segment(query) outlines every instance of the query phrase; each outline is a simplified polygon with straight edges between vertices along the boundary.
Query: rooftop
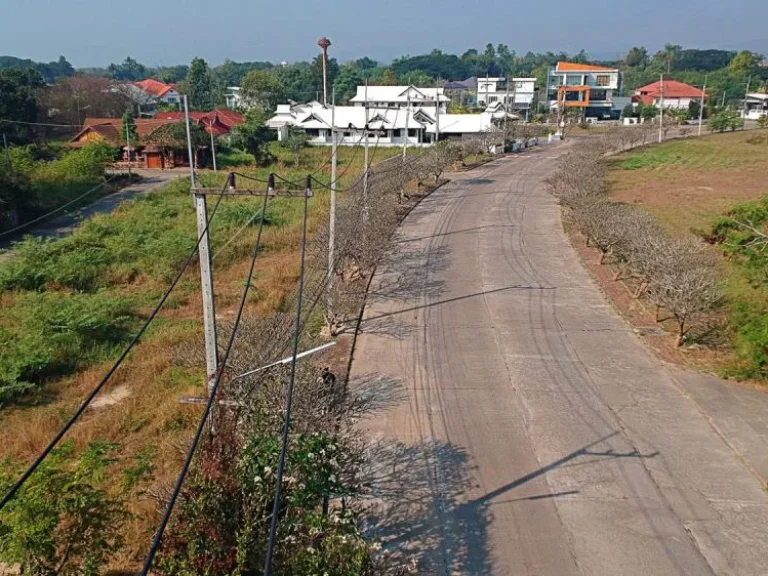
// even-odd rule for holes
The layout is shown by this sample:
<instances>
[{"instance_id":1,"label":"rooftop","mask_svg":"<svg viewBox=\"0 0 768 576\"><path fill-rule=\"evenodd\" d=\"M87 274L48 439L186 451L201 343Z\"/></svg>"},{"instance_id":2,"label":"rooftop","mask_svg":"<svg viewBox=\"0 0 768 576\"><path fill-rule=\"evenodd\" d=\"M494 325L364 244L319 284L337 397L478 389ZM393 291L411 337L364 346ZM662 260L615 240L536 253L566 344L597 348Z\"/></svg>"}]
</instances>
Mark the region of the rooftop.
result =
<instances>
[{"instance_id":1,"label":"rooftop","mask_svg":"<svg viewBox=\"0 0 768 576\"><path fill-rule=\"evenodd\" d=\"M663 80L663 92L664 98L700 98L706 95L698 88L678 81L670 80ZM654 97L659 96L662 90L662 84L660 80L637 89L636 93L642 96Z\"/></svg>"},{"instance_id":2,"label":"rooftop","mask_svg":"<svg viewBox=\"0 0 768 576\"><path fill-rule=\"evenodd\" d=\"M171 90L176 90L178 91L176 86L167 84L150 78L133 83L138 87L154 97L159 98L163 96Z\"/></svg>"},{"instance_id":3,"label":"rooftop","mask_svg":"<svg viewBox=\"0 0 768 576\"><path fill-rule=\"evenodd\" d=\"M367 100L370 102L387 102L404 103L408 101L409 97L412 102L416 103L420 101L435 101L438 94L440 102L450 102L450 98L444 94L444 88L426 88L411 86L367 86ZM364 103L366 99L366 86L358 86L356 95L349 101L355 103Z\"/></svg>"},{"instance_id":4,"label":"rooftop","mask_svg":"<svg viewBox=\"0 0 768 576\"><path fill-rule=\"evenodd\" d=\"M595 71L612 72L617 72L618 69L594 65L575 63L563 61L558 61L556 67L556 71L559 72Z\"/></svg>"}]
</instances>

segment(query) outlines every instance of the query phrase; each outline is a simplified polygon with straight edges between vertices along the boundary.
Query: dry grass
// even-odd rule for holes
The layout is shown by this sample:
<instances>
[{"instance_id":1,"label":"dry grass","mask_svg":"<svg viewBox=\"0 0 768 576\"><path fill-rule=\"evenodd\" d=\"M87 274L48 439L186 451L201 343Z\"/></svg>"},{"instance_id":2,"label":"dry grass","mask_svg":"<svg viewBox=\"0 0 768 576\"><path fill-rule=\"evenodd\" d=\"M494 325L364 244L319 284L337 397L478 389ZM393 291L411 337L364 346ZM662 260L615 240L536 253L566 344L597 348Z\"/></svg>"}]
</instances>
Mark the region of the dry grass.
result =
<instances>
[{"instance_id":1,"label":"dry grass","mask_svg":"<svg viewBox=\"0 0 768 576\"><path fill-rule=\"evenodd\" d=\"M646 147L623 155L614 160L608 177L612 196L617 200L642 207L655 216L664 228L672 235L705 230L711 225L713 218L726 212L738 203L755 199L768 194L768 144L747 142L755 137L754 131L743 131L668 142L662 145Z\"/></svg>"}]
</instances>

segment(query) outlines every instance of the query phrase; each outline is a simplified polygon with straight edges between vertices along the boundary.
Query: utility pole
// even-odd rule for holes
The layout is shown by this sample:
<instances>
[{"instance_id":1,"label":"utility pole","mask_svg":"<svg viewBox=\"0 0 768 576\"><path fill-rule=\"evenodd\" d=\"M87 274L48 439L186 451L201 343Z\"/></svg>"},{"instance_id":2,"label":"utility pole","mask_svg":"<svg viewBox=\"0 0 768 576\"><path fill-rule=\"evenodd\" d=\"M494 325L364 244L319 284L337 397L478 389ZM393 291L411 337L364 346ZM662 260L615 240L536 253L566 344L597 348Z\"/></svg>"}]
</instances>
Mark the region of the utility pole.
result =
<instances>
[{"instance_id":1,"label":"utility pole","mask_svg":"<svg viewBox=\"0 0 768 576\"><path fill-rule=\"evenodd\" d=\"M368 90L368 81L366 78L364 92L364 109L365 113L364 136L364 161L363 192L364 203L367 205L368 184L369 164L369 148L368 125L369 118L368 117L368 102L367 98ZM363 209L367 209L365 205Z\"/></svg>"},{"instance_id":2,"label":"utility pole","mask_svg":"<svg viewBox=\"0 0 768 576\"><path fill-rule=\"evenodd\" d=\"M208 223L206 195L198 193L195 180L195 171L187 95L184 95L184 105L190 173L191 192L193 193L196 212L197 234L200 239L199 246L199 255L203 308L204 335L207 376L207 382L209 394L218 370L218 356L212 269Z\"/></svg>"},{"instance_id":3,"label":"utility pole","mask_svg":"<svg viewBox=\"0 0 768 576\"><path fill-rule=\"evenodd\" d=\"M332 91L332 113L331 117L332 143L331 181L330 188L330 206L329 229L328 271L329 294L332 294L333 272L334 268L335 234L335 224L337 177L337 132L335 124L335 88Z\"/></svg>"},{"instance_id":4,"label":"utility pole","mask_svg":"<svg viewBox=\"0 0 768 576\"><path fill-rule=\"evenodd\" d=\"M663 78L664 74L662 72L660 79L660 98L659 107L660 111L659 120L659 128L658 141L660 144L663 140L663 121L664 101L663 82Z\"/></svg>"},{"instance_id":5,"label":"utility pole","mask_svg":"<svg viewBox=\"0 0 768 576\"><path fill-rule=\"evenodd\" d=\"M129 184L132 180L131 159L130 134L131 126L127 123L125 127L126 135L127 150L128 160L128 176Z\"/></svg>"},{"instance_id":6,"label":"utility pole","mask_svg":"<svg viewBox=\"0 0 768 576\"><path fill-rule=\"evenodd\" d=\"M410 111L411 106L410 101L410 90L407 95L406 119L405 128L405 136L403 142L403 148L402 155L403 161L405 161L407 153L408 138L409 126L409 117L411 110Z\"/></svg>"},{"instance_id":7,"label":"utility pole","mask_svg":"<svg viewBox=\"0 0 768 576\"><path fill-rule=\"evenodd\" d=\"M747 106L747 102L751 81L751 75L750 75L746 84L745 97L742 108L743 112L742 113L743 118L745 122L742 125L742 130L746 129Z\"/></svg>"},{"instance_id":8,"label":"utility pole","mask_svg":"<svg viewBox=\"0 0 768 576\"><path fill-rule=\"evenodd\" d=\"M699 115L698 136L701 136L702 134L703 117L705 102L705 95L708 77L706 73L704 83L702 90L702 95L701 99Z\"/></svg>"},{"instance_id":9,"label":"utility pole","mask_svg":"<svg viewBox=\"0 0 768 576\"><path fill-rule=\"evenodd\" d=\"M439 84L439 80L436 84L436 125L435 123L436 128L435 143L439 142L440 134L440 122L439 124L440 116L440 103ZM487 91L487 83L486 85L486 93Z\"/></svg>"},{"instance_id":10,"label":"utility pole","mask_svg":"<svg viewBox=\"0 0 768 576\"><path fill-rule=\"evenodd\" d=\"M721 108L725 108L727 90L725 88L723 91L722 99Z\"/></svg>"},{"instance_id":11,"label":"utility pole","mask_svg":"<svg viewBox=\"0 0 768 576\"><path fill-rule=\"evenodd\" d=\"M213 168L214 172L217 172L216 154L213 130L212 125L213 127L213 120L210 120L209 124L209 128L211 144L212 159L213 163Z\"/></svg>"},{"instance_id":12,"label":"utility pole","mask_svg":"<svg viewBox=\"0 0 768 576\"><path fill-rule=\"evenodd\" d=\"M504 127L505 133L507 129L508 117L509 98L510 94L510 84L511 80L510 77L507 77L506 85L505 104L504 108L505 112L504 123Z\"/></svg>"}]
</instances>

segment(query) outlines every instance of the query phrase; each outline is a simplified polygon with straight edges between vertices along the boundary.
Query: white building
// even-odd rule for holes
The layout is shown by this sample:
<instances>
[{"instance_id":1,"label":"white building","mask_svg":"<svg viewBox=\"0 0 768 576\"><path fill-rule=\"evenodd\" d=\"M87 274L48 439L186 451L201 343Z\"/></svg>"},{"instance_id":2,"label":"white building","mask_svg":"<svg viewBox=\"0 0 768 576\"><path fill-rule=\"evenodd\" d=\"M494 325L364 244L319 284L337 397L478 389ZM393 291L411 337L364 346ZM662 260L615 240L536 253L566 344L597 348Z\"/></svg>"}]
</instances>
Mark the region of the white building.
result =
<instances>
[{"instance_id":1,"label":"white building","mask_svg":"<svg viewBox=\"0 0 768 576\"><path fill-rule=\"evenodd\" d=\"M414 109L435 109L439 103L441 113L447 113L447 107L451 100L444 92L444 88L426 88L410 86L358 86L356 95L349 100L354 106L363 107L367 101L369 107L386 108L405 108L409 105Z\"/></svg>"},{"instance_id":2,"label":"white building","mask_svg":"<svg viewBox=\"0 0 768 576\"><path fill-rule=\"evenodd\" d=\"M176 85L168 84L152 79L147 79L133 83L133 85L158 102L162 102L167 104L180 105L182 96Z\"/></svg>"},{"instance_id":3,"label":"white building","mask_svg":"<svg viewBox=\"0 0 768 576\"><path fill-rule=\"evenodd\" d=\"M619 69L606 67L560 61L555 67L548 69L546 92L547 110L556 110L560 108L575 108L581 111L583 116L601 119L607 119L618 116L620 112L614 105L613 98L619 94L621 83L621 75Z\"/></svg>"},{"instance_id":4,"label":"white building","mask_svg":"<svg viewBox=\"0 0 768 576\"><path fill-rule=\"evenodd\" d=\"M238 110L242 108L242 104L241 87L231 86L227 87L225 95L226 104L227 108L234 110Z\"/></svg>"},{"instance_id":5,"label":"white building","mask_svg":"<svg viewBox=\"0 0 768 576\"><path fill-rule=\"evenodd\" d=\"M486 107L498 102L504 104L511 111L529 111L534 106L536 97L535 86L536 78L516 77L509 82L506 78L477 78L477 106Z\"/></svg>"},{"instance_id":6,"label":"white building","mask_svg":"<svg viewBox=\"0 0 768 576\"><path fill-rule=\"evenodd\" d=\"M492 130L495 124L501 123L507 114L502 105L498 104L481 114L460 114L434 113L436 109L422 108L368 108L369 141L379 146L402 146L407 139L409 146L430 146L438 136L442 139L464 138ZM266 124L277 131L279 141L287 136L290 127L300 128L308 134L312 145L332 145L332 122L336 126L338 145L359 145L365 136L366 110L364 106L337 106L334 113L333 108L314 101L307 104L284 104L278 106L275 114Z\"/></svg>"},{"instance_id":7,"label":"white building","mask_svg":"<svg viewBox=\"0 0 768 576\"><path fill-rule=\"evenodd\" d=\"M646 105L651 105L668 109L689 109L691 102L701 103L702 99L706 99L706 95L699 88L680 82L672 80L664 80L662 84L661 80L636 89L636 99Z\"/></svg>"},{"instance_id":8,"label":"white building","mask_svg":"<svg viewBox=\"0 0 768 576\"><path fill-rule=\"evenodd\" d=\"M758 120L760 117L768 115L768 94L762 93L749 93L742 105L741 114L744 119L754 120Z\"/></svg>"}]
</instances>

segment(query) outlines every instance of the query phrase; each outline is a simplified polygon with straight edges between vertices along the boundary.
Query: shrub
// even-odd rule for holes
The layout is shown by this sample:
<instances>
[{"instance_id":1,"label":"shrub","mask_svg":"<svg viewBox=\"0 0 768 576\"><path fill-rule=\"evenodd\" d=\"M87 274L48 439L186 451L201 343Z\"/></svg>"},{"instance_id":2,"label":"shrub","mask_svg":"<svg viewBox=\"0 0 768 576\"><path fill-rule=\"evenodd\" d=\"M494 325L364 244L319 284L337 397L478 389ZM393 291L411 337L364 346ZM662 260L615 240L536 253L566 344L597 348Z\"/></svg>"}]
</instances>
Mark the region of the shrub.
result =
<instances>
[{"instance_id":1,"label":"shrub","mask_svg":"<svg viewBox=\"0 0 768 576\"><path fill-rule=\"evenodd\" d=\"M708 121L708 124L711 131L723 132L730 129L732 131L743 126L743 121L737 112L729 109L725 109L711 116Z\"/></svg>"},{"instance_id":2,"label":"shrub","mask_svg":"<svg viewBox=\"0 0 768 576\"><path fill-rule=\"evenodd\" d=\"M757 122L757 126L762 129L768 128L768 115L764 114L758 118Z\"/></svg>"},{"instance_id":3,"label":"shrub","mask_svg":"<svg viewBox=\"0 0 768 576\"><path fill-rule=\"evenodd\" d=\"M44 382L46 378L70 373L82 365L105 358L114 352L115 347L129 339L133 320L128 301L103 295L71 295L55 293L27 294L18 297L14 305L4 310L5 327L0 327L0 404L33 390Z\"/></svg>"},{"instance_id":4,"label":"shrub","mask_svg":"<svg viewBox=\"0 0 768 576\"><path fill-rule=\"evenodd\" d=\"M22 573L37 576L95 576L102 573L102 567L121 546L120 531L128 516L122 494L112 494L105 478L105 471L114 461L111 456L117 446L104 443L92 443L79 457L74 458L72 444L66 444L51 454L41 465L0 514L0 560L9 564L20 564ZM0 473L0 492L5 493L21 472L23 468L6 463Z\"/></svg>"}]
</instances>

